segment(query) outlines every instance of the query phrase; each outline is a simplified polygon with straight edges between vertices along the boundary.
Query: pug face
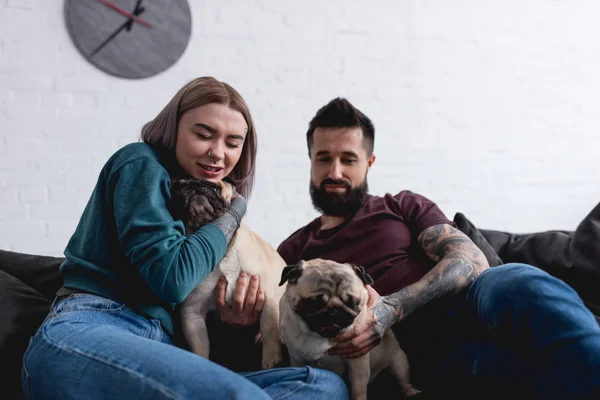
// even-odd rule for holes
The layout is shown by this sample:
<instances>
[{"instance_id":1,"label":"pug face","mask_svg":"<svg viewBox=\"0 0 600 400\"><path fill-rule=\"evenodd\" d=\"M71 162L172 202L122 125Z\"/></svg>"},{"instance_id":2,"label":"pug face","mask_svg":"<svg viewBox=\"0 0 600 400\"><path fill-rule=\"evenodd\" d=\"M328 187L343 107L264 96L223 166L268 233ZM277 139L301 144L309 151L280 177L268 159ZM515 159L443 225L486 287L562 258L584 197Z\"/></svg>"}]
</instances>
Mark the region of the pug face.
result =
<instances>
[{"instance_id":1,"label":"pug face","mask_svg":"<svg viewBox=\"0 0 600 400\"><path fill-rule=\"evenodd\" d=\"M308 326L310 330L326 338L331 338L336 336L345 328L351 325L367 304L368 294L363 284L373 284L371 277L365 272L363 267L349 264L343 264L321 259L315 259L307 261L301 261L298 265L287 266L282 273L281 286L287 281L286 293L296 313Z\"/></svg>"}]
</instances>

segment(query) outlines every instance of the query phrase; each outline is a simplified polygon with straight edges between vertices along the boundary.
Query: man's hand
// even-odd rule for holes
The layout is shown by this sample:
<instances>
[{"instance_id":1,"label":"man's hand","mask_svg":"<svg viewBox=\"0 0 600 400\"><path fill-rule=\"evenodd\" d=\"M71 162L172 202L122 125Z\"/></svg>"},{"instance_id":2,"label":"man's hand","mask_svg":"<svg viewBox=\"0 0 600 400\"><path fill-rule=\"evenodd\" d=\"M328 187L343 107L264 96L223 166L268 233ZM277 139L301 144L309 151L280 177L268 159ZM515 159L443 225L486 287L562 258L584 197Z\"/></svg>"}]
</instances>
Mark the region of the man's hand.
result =
<instances>
[{"instance_id":1,"label":"man's hand","mask_svg":"<svg viewBox=\"0 0 600 400\"><path fill-rule=\"evenodd\" d=\"M380 343L382 338L395 321L393 310L377 292L370 285L365 285L369 295L369 299L367 304L368 310L368 317L367 321L350 331L342 333L332 340L338 344L329 351L329 355L338 355L344 358L355 358L365 354Z\"/></svg>"},{"instance_id":2,"label":"man's hand","mask_svg":"<svg viewBox=\"0 0 600 400\"><path fill-rule=\"evenodd\" d=\"M261 363L261 348L258 344L260 339L259 322L265 299L264 291L260 289L258 276L250 276L242 271L236 282L232 297L232 303L231 307L226 303L227 281L224 276L221 276L215 288L214 296L217 313L211 313L211 317L216 317L213 326L218 329L211 331L211 359L220 364L237 372L260 369ZM212 340L212 335L215 335L215 341Z\"/></svg>"},{"instance_id":3,"label":"man's hand","mask_svg":"<svg viewBox=\"0 0 600 400\"><path fill-rule=\"evenodd\" d=\"M215 301L217 310L221 319L225 324L237 326L257 326L265 301L265 295L263 290L259 288L259 279L258 275L254 275L249 279L245 272L241 272L236 283L232 298L232 303L231 308L226 302L227 281L224 276L220 277L215 289Z\"/></svg>"}]
</instances>

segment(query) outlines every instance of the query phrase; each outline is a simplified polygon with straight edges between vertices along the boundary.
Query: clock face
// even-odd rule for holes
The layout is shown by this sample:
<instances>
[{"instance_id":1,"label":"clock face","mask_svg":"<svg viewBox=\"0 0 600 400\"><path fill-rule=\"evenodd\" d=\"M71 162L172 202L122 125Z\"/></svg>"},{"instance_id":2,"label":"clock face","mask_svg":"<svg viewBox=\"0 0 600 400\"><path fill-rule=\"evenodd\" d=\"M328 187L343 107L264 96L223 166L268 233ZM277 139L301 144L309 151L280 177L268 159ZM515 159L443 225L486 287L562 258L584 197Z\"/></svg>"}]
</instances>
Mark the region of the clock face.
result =
<instances>
[{"instance_id":1,"label":"clock face","mask_svg":"<svg viewBox=\"0 0 600 400\"><path fill-rule=\"evenodd\" d=\"M191 13L187 0L65 0L65 20L71 38L82 55L95 66L108 73L119 77L133 79L145 78L158 74L171 66L180 58L188 44L191 33Z\"/></svg>"}]
</instances>

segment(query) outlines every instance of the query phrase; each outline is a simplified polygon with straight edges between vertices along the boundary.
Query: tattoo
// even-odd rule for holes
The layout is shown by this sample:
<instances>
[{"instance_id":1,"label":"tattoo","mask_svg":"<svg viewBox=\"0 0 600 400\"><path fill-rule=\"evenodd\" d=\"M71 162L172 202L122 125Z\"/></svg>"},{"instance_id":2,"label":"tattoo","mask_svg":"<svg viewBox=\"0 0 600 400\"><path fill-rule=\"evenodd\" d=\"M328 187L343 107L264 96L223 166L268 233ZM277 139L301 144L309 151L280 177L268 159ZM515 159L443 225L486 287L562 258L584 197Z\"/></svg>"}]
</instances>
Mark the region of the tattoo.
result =
<instances>
[{"instance_id":1,"label":"tattoo","mask_svg":"<svg viewBox=\"0 0 600 400\"><path fill-rule=\"evenodd\" d=\"M242 216L245 214L246 208L246 201L240 196L236 196L231 202L225 213L211 222L216 225L225 235L229 244L235 232L240 225Z\"/></svg>"},{"instance_id":2,"label":"tattoo","mask_svg":"<svg viewBox=\"0 0 600 400\"><path fill-rule=\"evenodd\" d=\"M373 313L377 320L377 328L376 330L380 337L396 322L395 307L391 307L387 302L386 298L382 297L379 301L373 308Z\"/></svg>"},{"instance_id":3,"label":"tattoo","mask_svg":"<svg viewBox=\"0 0 600 400\"><path fill-rule=\"evenodd\" d=\"M211 222L215 225L225 234L228 243L230 242L234 234L238 227L238 222L236 218L231 214L229 212L225 212L225 213Z\"/></svg>"},{"instance_id":4,"label":"tattoo","mask_svg":"<svg viewBox=\"0 0 600 400\"><path fill-rule=\"evenodd\" d=\"M456 294L471 284L489 265L483 253L465 234L448 224L439 224L426 229L419 235L418 240L427 255L437 263L421 280L389 296L383 297L383 304L389 308L391 317L395 322L399 322L415 310L434 300L447 295ZM382 326L386 326L388 316L384 312Z\"/></svg>"}]
</instances>

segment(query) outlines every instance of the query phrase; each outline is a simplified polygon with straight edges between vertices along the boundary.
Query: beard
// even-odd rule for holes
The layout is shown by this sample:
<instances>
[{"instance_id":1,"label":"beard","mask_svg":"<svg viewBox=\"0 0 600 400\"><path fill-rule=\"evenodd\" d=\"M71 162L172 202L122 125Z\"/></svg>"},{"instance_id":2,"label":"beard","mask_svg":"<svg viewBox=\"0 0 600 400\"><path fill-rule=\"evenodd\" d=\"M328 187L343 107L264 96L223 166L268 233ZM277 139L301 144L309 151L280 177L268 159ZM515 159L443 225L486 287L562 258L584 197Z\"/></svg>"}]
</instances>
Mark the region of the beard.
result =
<instances>
[{"instance_id":1,"label":"beard","mask_svg":"<svg viewBox=\"0 0 600 400\"><path fill-rule=\"evenodd\" d=\"M358 211L365 201L368 194L368 183L365 175L364 183L354 188L346 181L340 180L324 179L318 187L310 181L310 193L313 205L316 210L328 216L344 217L352 215ZM346 188L345 193L341 194L327 192L325 186L326 184L342 185Z\"/></svg>"}]
</instances>

